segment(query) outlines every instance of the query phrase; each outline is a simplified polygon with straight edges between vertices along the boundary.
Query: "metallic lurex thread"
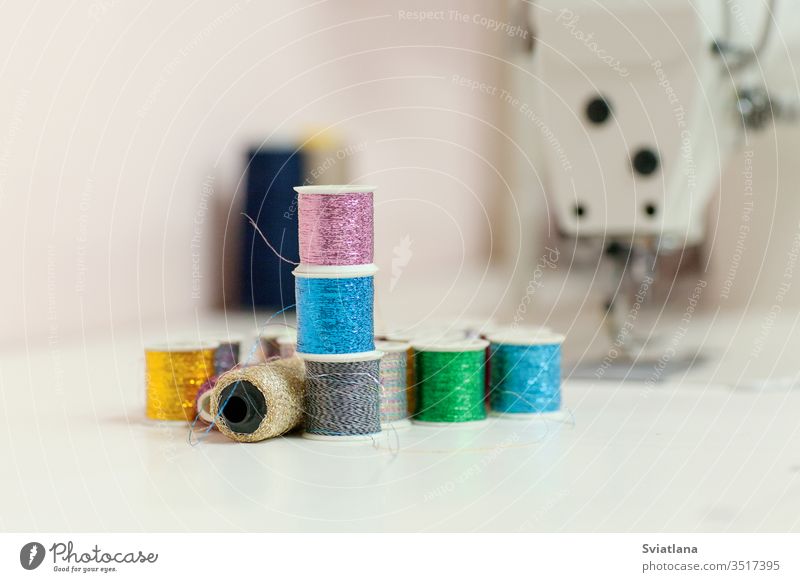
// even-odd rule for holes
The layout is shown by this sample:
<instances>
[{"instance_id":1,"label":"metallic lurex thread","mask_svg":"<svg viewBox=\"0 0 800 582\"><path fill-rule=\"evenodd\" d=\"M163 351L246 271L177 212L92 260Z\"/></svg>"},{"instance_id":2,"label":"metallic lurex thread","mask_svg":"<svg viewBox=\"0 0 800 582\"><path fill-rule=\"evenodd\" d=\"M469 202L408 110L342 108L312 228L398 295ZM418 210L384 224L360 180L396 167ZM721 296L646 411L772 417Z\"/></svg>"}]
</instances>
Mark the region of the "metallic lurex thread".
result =
<instances>
[{"instance_id":1,"label":"metallic lurex thread","mask_svg":"<svg viewBox=\"0 0 800 582\"><path fill-rule=\"evenodd\" d=\"M381 432L380 413L380 375L379 368L380 360L376 358L368 361L325 362L305 360L306 370L306 432L310 434L331 437L342 437L369 435Z\"/></svg>"},{"instance_id":2,"label":"metallic lurex thread","mask_svg":"<svg viewBox=\"0 0 800 582\"><path fill-rule=\"evenodd\" d=\"M298 205L300 258L301 263L315 265L355 265L372 263L374 254L373 192L359 192L335 194L304 193L300 187Z\"/></svg>"},{"instance_id":3,"label":"metallic lurex thread","mask_svg":"<svg viewBox=\"0 0 800 582\"><path fill-rule=\"evenodd\" d=\"M408 415L407 390L407 345L399 342L378 342L375 347L383 353L380 363L381 398L380 409L381 423L385 424L407 419Z\"/></svg>"},{"instance_id":4,"label":"metallic lurex thread","mask_svg":"<svg viewBox=\"0 0 800 582\"><path fill-rule=\"evenodd\" d=\"M500 413L527 414L559 411L561 405L561 343L559 339L526 345L502 343L493 339L491 346L491 383L490 400L492 411Z\"/></svg>"},{"instance_id":5,"label":"metallic lurex thread","mask_svg":"<svg viewBox=\"0 0 800 582\"><path fill-rule=\"evenodd\" d=\"M237 365L240 352L240 341L225 341L220 343L219 347L215 350L214 361L215 374L219 375L231 369Z\"/></svg>"},{"instance_id":6,"label":"metallic lurex thread","mask_svg":"<svg viewBox=\"0 0 800 582\"><path fill-rule=\"evenodd\" d=\"M196 396L199 389L214 374L214 356L216 344L185 347L159 346L145 349L146 369L146 416L155 420L190 421L194 420Z\"/></svg>"},{"instance_id":7,"label":"metallic lurex thread","mask_svg":"<svg viewBox=\"0 0 800 582\"><path fill-rule=\"evenodd\" d=\"M296 357L243 368L234 369L222 375L212 392L211 403L211 413L220 432L231 439L241 442L256 442L284 434L299 425L303 418L303 403L305 387L304 363ZM255 386L264 398L266 411L260 418L256 429L250 433L237 432L230 427L224 415L220 413L220 408L231 403L222 401L221 396L227 387L235 386L243 381Z\"/></svg>"},{"instance_id":8,"label":"metallic lurex thread","mask_svg":"<svg viewBox=\"0 0 800 582\"><path fill-rule=\"evenodd\" d=\"M306 354L341 354L374 351L373 324L373 309L374 295L373 276L349 278L309 278L301 276L295 270L296 281L298 340L297 351Z\"/></svg>"},{"instance_id":9,"label":"metallic lurex thread","mask_svg":"<svg viewBox=\"0 0 800 582\"><path fill-rule=\"evenodd\" d=\"M485 350L486 342L476 341L471 343L477 347L462 351L434 351L426 346L415 346L415 366L417 386L417 402L415 420L426 422L447 423L467 422L486 419L486 410L484 402L484 382Z\"/></svg>"}]
</instances>

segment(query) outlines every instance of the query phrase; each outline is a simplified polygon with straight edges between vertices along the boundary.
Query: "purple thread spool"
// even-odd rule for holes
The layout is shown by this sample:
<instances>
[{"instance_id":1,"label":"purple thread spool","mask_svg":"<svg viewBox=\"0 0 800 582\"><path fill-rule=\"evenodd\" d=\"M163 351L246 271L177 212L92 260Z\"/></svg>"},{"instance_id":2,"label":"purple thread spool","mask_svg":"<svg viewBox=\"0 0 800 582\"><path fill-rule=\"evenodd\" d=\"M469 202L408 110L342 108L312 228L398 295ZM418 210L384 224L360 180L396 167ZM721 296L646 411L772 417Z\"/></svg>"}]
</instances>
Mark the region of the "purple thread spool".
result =
<instances>
[{"instance_id":1,"label":"purple thread spool","mask_svg":"<svg viewBox=\"0 0 800 582\"><path fill-rule=\"evenodd\" d=\"M215 373L217 376L235 367L238 363L240 352L241 342L238 340L231 340L229 341L221 341L219 346L216 350L214 356L214 363Z\"/></svg>"}]
</instances>

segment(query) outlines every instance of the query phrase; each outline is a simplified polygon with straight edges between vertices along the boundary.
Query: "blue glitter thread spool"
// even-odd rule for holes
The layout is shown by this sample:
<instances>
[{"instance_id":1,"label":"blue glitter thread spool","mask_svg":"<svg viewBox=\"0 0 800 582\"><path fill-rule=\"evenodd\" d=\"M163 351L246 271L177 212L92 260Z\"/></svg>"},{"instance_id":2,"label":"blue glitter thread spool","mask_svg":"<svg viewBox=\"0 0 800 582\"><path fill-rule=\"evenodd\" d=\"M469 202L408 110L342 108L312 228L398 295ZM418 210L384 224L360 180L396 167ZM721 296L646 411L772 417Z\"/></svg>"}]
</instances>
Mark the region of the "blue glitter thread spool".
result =
<instances>
[{"instance_id":1,"label":"blue glitter thread spool","mask_svg":"<svg viewBox=\"0 0 800 582\"><path fill-rule=\"evenodd\" d=\"M374 351L374 274L378 271L374 264L350 266L316 266L303 264L294 270L296 282L298 339L297 348L298 353L323 355L360 354Z\"/></svg>"},{"instance_id":2,"label":"blue glitter thread spool","mask_svg":"<svg viewBox=\"0 0 800 582\"><path fill-rule=\"evenodd\" d=\"M561 417L561 348L564 338L560 335L546 332L530 334L515 332L506 332L490 336L491 363L490 400L492 415L505 418L528 419L532 417L554 416Z\"/></svg>"},{"instance_id":3,"label":"blue glitter thread spool","mask_svg":"<svg viewBox=\"0 0 800 582\"><path fill-rule=\"evenodd\" d=\"M380 361L384 352L375 350L366 353L346 354L296 354L306 362L305 424L304 439L345 442L371 441L381 433L380 408Z\"/></svg>"}]
</instances>

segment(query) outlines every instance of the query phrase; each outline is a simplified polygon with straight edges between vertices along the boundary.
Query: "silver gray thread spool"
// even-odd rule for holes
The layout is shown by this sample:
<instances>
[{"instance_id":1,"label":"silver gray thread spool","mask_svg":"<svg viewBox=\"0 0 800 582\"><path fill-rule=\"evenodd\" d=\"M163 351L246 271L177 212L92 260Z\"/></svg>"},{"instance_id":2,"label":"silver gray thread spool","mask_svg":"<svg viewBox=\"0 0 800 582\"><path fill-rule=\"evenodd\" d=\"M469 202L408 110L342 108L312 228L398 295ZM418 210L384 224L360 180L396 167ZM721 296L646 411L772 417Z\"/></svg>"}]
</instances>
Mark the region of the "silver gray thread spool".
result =
<instances>
[{"instance_id":1,"label":"silver gray thread spool","mask_svg":"<svg viewBox=\"0 0 800 582\"><path fill-rule=\"evenodd\" d=\"M380 413L380 352L376 352L378 357L364 361L319 361L306 359L306 395L305 402L306 422L304 437L323 440L357 440L364 439L381 432Z\"/></svg>"}]
</instances>

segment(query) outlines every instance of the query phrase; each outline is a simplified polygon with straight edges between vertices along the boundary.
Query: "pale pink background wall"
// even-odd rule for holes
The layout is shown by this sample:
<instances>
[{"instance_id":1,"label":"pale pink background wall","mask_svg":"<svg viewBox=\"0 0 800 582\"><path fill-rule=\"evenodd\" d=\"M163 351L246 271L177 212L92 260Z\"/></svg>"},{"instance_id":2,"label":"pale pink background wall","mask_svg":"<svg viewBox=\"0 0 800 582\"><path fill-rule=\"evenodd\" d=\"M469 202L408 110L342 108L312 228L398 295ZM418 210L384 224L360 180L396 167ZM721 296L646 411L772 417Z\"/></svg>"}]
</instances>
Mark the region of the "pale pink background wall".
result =
<instances>
[{"instance_id":1,"label":"pale pink background wall","mask_svg":"<svg viewBox=\"0 0 800 582\"><path fill-rule=\"evenodd\" d=\"M489 205L497 179L487 166L502 158L492 126L498 121L484 98L451 82L454 74L498 84L495 56L507 38L482 26L453 19L419 23L399 14L406 11L456 8L466 14L502 15L502 3L470 2L323 2L141 2L106 0L37 4L14 0L4 4L0 27L0 203L4 220L0 233L6 277L0 291L4 312L0 335L2 341L75 335L98 327L187 315L221 303L219 272L221 230L228 213L238 214L237 189L246 146L269 136L292 136L312 126L334 126L347 143L360 148L348 161L355 180L380 184L378 249L390 249L409 234L418 250L413 268L422 272L433 267L486 258L488 224L483 205Z\"/></svg>"},{"instance_id":2,"label":"pale pink background wall","mask_svg":"<svg viewBox=\"0 0 800 582\"><path fill-rule=\"evenodd\" d=\"M500 58L513 38L474 21L473 17L507 19L505 3L473 0L444 2L305 1L275 0L256 2L83 0L72 3L7 1L0 20L0 202L4 276L0 291L3 308L0 343L77 336L99 328L188 316L221 304L220 264L225 223L239 212L238 191L245 147L266 138L281 139L307 132L309 127L333 127L356 152L347 159L355 181L379 184L376 246L386 288L394 249L411 239L414 259L406 266L402 285L439 278L445 291L464 268L484 269L504 239L498 209L507 204L508 144L496 129L505 123L497 98L459 86L454 76L498 86L519 81L504 78ZM795 233L800 197L793 194L800 179L800 165L796 163L800 132L795 128L781 129L779 149L770 133L753 141L759 166L753 186L781 210L760 217L749 242L742 273L766 262L762 245L773 242L761 280L780 279L786 246ZM734 245L740 208L735 204L722 204L717 248ZM740 165L732 161L727 182L738 192ZM423 23L410 18L414 11L444 11ZM760 300L739 286L737 305ZM730 256L720 253L715 269L723 278ZM795 76L790 74L786 89L797 92ZM772 302L772 286L759 299Z\"/></svg>"}]
</instances>

